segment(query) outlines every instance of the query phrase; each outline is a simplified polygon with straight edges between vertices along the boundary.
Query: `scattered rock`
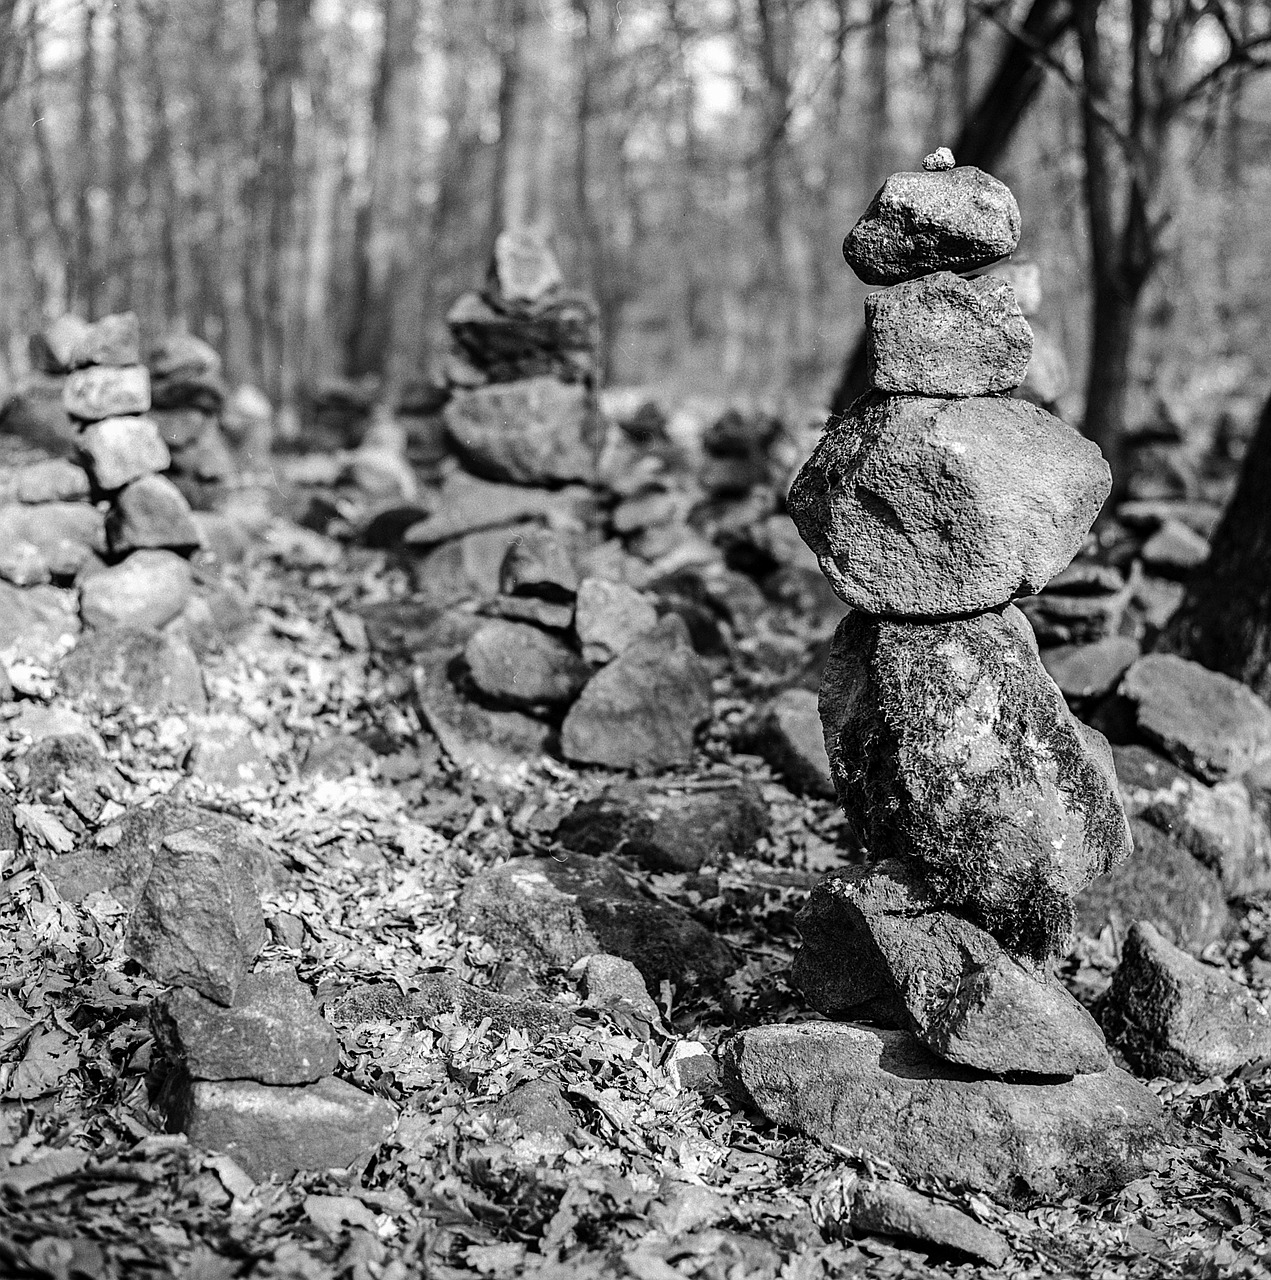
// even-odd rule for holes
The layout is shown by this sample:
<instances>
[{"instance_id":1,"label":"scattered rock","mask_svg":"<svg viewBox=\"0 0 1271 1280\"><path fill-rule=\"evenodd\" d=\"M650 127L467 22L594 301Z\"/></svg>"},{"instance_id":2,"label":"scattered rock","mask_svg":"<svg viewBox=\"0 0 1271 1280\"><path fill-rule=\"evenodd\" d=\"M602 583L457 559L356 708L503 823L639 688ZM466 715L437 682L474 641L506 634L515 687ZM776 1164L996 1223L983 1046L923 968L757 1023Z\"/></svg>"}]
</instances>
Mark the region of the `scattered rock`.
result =
<instances>
[{"instance_id":1,"label":"scattered rock","mask_svg":"<svg viewBox=\"0 0 1271 1280\"><path fill-rule=\"evenodd\" d=\"M151 406L151 392L149 374L143 365L124 367L94 367L77 370L67 377L63 390L63 401L66 411L71 417L89 422L95 422L121 416L145 414Z\"/></svg>"},{"instance_id":2,"label":"scattered rock","mask_svg":"<svg viewBox=\"0 0 1271 1280\"><path fill-rule=\"evenodd\" d=\"M1042 650L1041 659L1046 670L1069 702L1082 703L1102 696L1114 688L1124 673L1140 657L1140 649L1137 641L1129 637L1110 636L1089 644L1063 645Z\"/></svg>"},{"instance_id":3,"label":"scattered rock","mask_svg":"<svg viewBox=\"0 0 1271 1280\"><path fill-rule=\"evenodd\" d=\"M1117 1068L1063 1082L1023 1083L991 1079L939 1060L907 1032L873 1029L850 1024L807 1023L748 1029L727 1042L721 1055L726 1073L771 1121L800 1131L824 1143L865 1150L890 1163L906 1178L927 1178L986 1192L1008 1201L1092 1194L1123 1185L1142 1174L1164 1138L1161 1103L1144 1087Z\"/></svg>"},{"instance_id":4,"label":"scattered rock","mask_svg":"<svg viewBox=\"0 0 1271 1280\"><path fill-rule=\"evenodd\" d=\"M1032 333L1018 306L1010 284L988 275L967 280L946 271L866 296L866 348L871 386L882 393L950 397L974 397L1009 391L1023 382L1032 353Z\"/></svg>"},{"instance_id":5,"label":"scattered rock","mask_svg":"<svg viewBox=\"0 0 1271 1280\"><path fill-rule=\"evenodd\" d=\"M516 1086L501 1098L492 1111L497 1121L509 1122L524 1135L562 1135L570 1133L578 1126L578 1119L564 1097L558 1084L545 1080L531 1080Z\"/></svg>"},{"instance_id":6,"label":"scattered rock","mask_svg":"<svg viewBox=\"0 0 1271 1280\"><path fill-rule=\"evenodd\" d=\"M591 670L587 663L561 640L532 625L493 618L482 624L466 642L464 656L471 678L481 692L499 704L512 707L553 706L571 702L587 683Z\"/></svg>"},{"instance_id":7,"label":"scattered rock","mask_svg":"<svg viewBox=\"0 0 1271 1280\"><path fill-rule=\"evenodd\" d=\"M159 633L124 624L86 635L61 667L57 679L62 692L110 716L125 710L155 712L173 709L205 710L207 703L202 674L194 654L186 645L177 643Z\"/></svg>"},{"instance_id":8,"label":"scattered rock","mask_svg":"<svg viewBox=\"0 0 1271 1280\"><path fill-rule=\"evenodd\" d=\"M833 776L844 813L871 855L915 860L937 898L954 909L964 909L1013 951L1041 959L1063 944L1072 925L1072 898L1079 890L1129 856L1130 840L1117 789L1110 750L1101 735L1076 721L1041 666L1031 631L1019 611L1011 609L920 627L850 614L839 625L824 673L820 701Z\"/></svg>"},{"instance_id":9,"label":"scattered rock","mask_svg":"<svg viewBox=\"0 0 1271 1280\"><path fill-rule=\"evenodd\" d=\"M710 716L712 691L709 670L692 649L686 626L677 615L663 617L654 630L637 640L589 680L566 717L561 730L561 747L566 759L616 768L650 769L688 762L692 757L695 728Z\"/></svg>"},{"instance_id":10,"label":"scattered rock","mask_svg":"<svg viewBox=\"0 0 1271 1280\"><path fill-rule=\"evenodd\" d=\"M965 614L998 606L1016 596L1034 594L1073 558L1110 489L1110 472L1097 447L1060 421L1028 402L997 397L945 400L872 394L857 401L845 417L833 419L788 493L789 512L836 592L851 607L876 615L921 618Z\"/></svg>"},{"instance_id":11,"label":"scattered rock","mask_svg":"<svg viewBox=\"0 0 1271 1280\"><path fill-rule=\"evenodd\" d=\"M339 1043L333 1029L321 1016L311 993L292 973L268 972L247 975L239 982L233 1006L227 1009L182 986L160 998L151 1008L151 1024L159 1046L195 1080L252 1080L271 1085L303 1084L332 1073L339 1063Z\"/></svg>"},{"instance_id":12,"label":"scattered rock","mask_svg":"<svg viewBox=\"0 0 1271 1280\"><path fill-rule=\"evenodd\" d=\"M64 734L45 737L31 747L18 763L17 773L37 802L48 803L60 796L86 821L95 821L107 800L120 800L124 789L122 777L91 738L83 734Z\"/></svg>"},{"instance_id":13,"label":"scattered rock","mask_svg":"<svg viewBox=\"0 0 1271 1280\"><path fill-rule=\"evenodd\" d=\"M38 586L21 589L0 581L0 662L9 668L17 661L24 660L52 669L80 632L80 616L76 591L49 586Z\"/></svg>"},{"instance_id":14,"label":"scattered rock","mask_svg":"<svg viewBox=\"0 0 1271 1280\"><path fill-rule=\"evenodd\" d=\"M191 727L195 739L186 760L186 767L191 777L209 786L232 790L242 787L257 787L269 785L276 780L274 769L261 743L259 734L245 717L226 713L213 713L192 718Z\"/></svg>"},{"instance_id":15,"label":"scattered rock","mask_svg":"<svg viewBox=\"0 0 1271 1280\"><path fill-rule=\"evenodd\" d=\"M1242 774L1271 756L1271 707L1242 683L1176 655L1152 653L1141 658L1125 673L1119 692L1134 706L1139 732L1181 766L1206 781L1215 782Z\"/></svg>"},{"instance_id":16,"label":"scattered rock","mask_svg":"<svg viewBox=\"0 0 1271 1280\"><path fill-rule=\"evenodd\" d=\"M310 742L299 771L303 778L328 778L334 780L344 779L375 763L377 756L371 748L351 734L336 732Z\"/></svg>"},{"instance_id":17,"label":"scattered rock","mask_svg":"<svg viewBox=\"0 0 1271 1280\"><path fill-rule=\"evenodd\" d=\"M889 177L844 242L844 257L860 279L870 285L892 285L937 271L967 272L983 268L1013 252L1020 235L1020 210L1008 186L973 166L962 166L943 172L901 172Z\"/></svg>"},{"instance_id":18,"label":"scattered rock","mask_svg":"<svg viewBox=\"0 0 1271 1280\"><path fill-rule=\"evenodd\" d=\"M655 1027L662 1025L662 1014L650 995L640 972L633 963L620 957L606 954L597 954L582 959L580 976L585 1003L592 1008L635 1017Z\"/></svg>"},{"instance_id":19,"label":"scattered rock","mask_svg":"<svg viewBox=\"0 0 1271 1280\"><path fill-rule=\"evenodd\" d=\"M589 576L578 584L574 623L584 658L589 662L603 664L616 657L637 640L654 630L658 621L656 607L648 597L627 584Z\"/></svg>"},{"instance_id":20,"label":"scattered rock","mask_svg":"<svg viewBox=\"0 0 1271 1280\"><path fill-rule=\"evenodd\" d=\"M179 615L187 606L192 590L192 577L188 563L175 553L165 550L142 550L134 553L121 563L99 571L82 584L80 596L80 612L86 625L97 628L119 625L158 629Z\"/></svg>"},{"instance_id":21,"label":"scattered rock","mask_svg":"<svg viewBox=\"0 0 1271 1280\"><path fill-rule=\"evenodd\" d=\"M187 500L178 488L164 476L148 475L130 483L118 496L106 525L112 551L117 554L144 548L166 548L191 551L200 544L200 536Z\"/></svg>"},{"instance_id":22,"label":"scattered rock","mask_svg":"<svg viewBox=\"0 0 1271 1280\"><path fill-rule=\"evenodd\" d=\"M525 595L558 602L572 601L578 586L578 578L567 547L555 532L546 528L537 528L518 538L510 547L500 568L499 589L505 596Z\"/></svg>"},{"instance_id":23,"label":"scattered rock","mask_svg":"<svg viewBox=\"0 0 1271 1280\"><path fill-rule=\"evenodd\" d=\"M777 694L766 707L759 719L749 743L771 766L795 793L832 799L836 794L819 713L817 694L808 689L792 688Z\"/></svg>"},{"instance_id":24,"label":"scattered rock","mask_svg":"<svg viewBox=\"0 0 1271 1280\"><path fill-rule=\"evenodd\" d=\"M947 1250L977 1258L994 1267L1001 1267L1011 1252L1002 1236L950 1205L940 1203L899 1183L883 1181L857 1182L852 1191L851 1224L854 1232L896 1237L940 1250Z\"/></svg>"},{"instance_id":25,"label":"scattered rock","mask_svg":"<svg viewBox=\"0 0 1271 1280\"><path fill-rule=\"evenodd\" d=\"M1271 1061L1271 1015L1254 994L1215 968L1202 964L1171 944L1148 922L1135 922L1125 940L1122 957L1104 1002L1104 1026L1138 1073L1180 1080L1201 1080L1213 1076L1225 1076L1250 1065Z\"/></svg>"},{"instance_id":26,"label":"scattered rock","mask_svg":"<svg viewBox=\"0 0 1271 1280\"><path fill-rule=\"evenodd\" d=\"M757 841L769 832L768 811L757 787L743 782L727 782L707 788L675 789L675 782L634 782L614 784L597 799L579 803L554 831L554 839L572 851L594 856L618 855L634 859L646 870L657 872L693 872L735 856L753 856Z\"/></svg>"}]
</instances>

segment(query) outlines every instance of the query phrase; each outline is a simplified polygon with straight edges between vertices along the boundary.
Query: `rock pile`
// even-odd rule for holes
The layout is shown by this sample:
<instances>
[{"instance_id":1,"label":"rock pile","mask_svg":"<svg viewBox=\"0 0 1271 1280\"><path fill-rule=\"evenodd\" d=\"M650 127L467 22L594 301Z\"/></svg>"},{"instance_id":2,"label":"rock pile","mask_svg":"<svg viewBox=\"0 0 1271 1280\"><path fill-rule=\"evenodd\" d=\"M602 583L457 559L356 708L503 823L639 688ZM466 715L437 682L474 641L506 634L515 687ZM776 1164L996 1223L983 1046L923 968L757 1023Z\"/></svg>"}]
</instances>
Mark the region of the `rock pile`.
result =
<instances>
[{"instance_id":1,"label":"rock pile","mask_svg":"<svg viewBox=\"0 0 1271 1280\"><path fill-rule=\"evenodd\" d=\"M816 887L799 920L804 941L794 978L818 1011L855 1022L760 1028L734 1038L727 1059L738 1082L772 1119L891 1162L909 1176L938 1178L1012 1197L1091 1191L1135 1177L1161 1136L1160 1108L1152 1094L1110 1063L1100 1026L1054 977L1053 964L1073 926L1075 895L1130 854L1130 837L1106 740L1076 720L1041 663L1031 629L1011 599L1036 592L1073 557L1111 488L1108 469L1096 447L1036 405L1006 396L1024 376L1032 338L1008 282L988 275L966 278L1013 251L1019 235L1019 210L1007 187L975 168L947 167L936 154L922 173L893 175L846 240L844 254L862 280L888 287L865 307L872 388L828 429L790 491L790 513L836 591L854 609L839 626L823 678L819 709L839 801L870 862L831 874Z\"/></svg>"}]
</instances>

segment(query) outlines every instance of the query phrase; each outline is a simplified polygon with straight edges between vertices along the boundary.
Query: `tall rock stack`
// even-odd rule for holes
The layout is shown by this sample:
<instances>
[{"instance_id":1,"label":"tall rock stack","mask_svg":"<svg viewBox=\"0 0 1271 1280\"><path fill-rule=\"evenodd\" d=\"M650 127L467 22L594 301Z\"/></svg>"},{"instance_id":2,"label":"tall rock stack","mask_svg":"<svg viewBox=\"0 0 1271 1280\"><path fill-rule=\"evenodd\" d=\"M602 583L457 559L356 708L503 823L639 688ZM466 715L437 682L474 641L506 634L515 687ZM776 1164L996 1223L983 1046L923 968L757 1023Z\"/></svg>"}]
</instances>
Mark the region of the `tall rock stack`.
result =
<instances>
[{"instance_id":1,"label":"tall rock stack","mask_svg":"<svg viewBox=\"0 0 1271 1280\"><path fill-rule=\"evenodd\" d=\"M926 159L923 172L892 175L845 241L844 256L863 281L886 287L865 301L871 390L831 423L789 493L790 514L837 593L853 609L838 628L822 683L820 711L838 799L870 861L826 876L798 919L804 942L793 977L814 1007L836 1021L756 1029L734 1038L726 1056L739 1083L772 1119L891 1162L910 1177L932 1177L1014 1198L1090 1192L1137 1177L1162 1132L1159 1104L1148 1090L1110 1064L1101 1029L1053 974L1072 927L1075 894L1128 856L1130 839L1106 740L1074 718L1041 663L1031 629L1011 600L1037 591L1075 555L1110 489L1110 473L1096 446L1037 406L1009 396L1028 368L1032 337L1007 280L972 274L1011 254L1019 238L1019 209L1007 186L941 151Z\"/></svg>"}]
</instances>

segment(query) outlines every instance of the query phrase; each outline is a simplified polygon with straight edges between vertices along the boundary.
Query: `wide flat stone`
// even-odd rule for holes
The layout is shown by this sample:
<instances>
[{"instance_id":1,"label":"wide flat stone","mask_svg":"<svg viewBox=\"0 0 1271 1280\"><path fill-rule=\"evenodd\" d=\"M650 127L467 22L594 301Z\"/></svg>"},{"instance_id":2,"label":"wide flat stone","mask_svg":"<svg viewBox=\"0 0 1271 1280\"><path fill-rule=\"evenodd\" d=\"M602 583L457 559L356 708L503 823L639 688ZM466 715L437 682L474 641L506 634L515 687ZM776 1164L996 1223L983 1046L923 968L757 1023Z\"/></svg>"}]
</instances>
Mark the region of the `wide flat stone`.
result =
<instances>
[{"instance_id":1,"label":"wide flat stone","mask_svg":"<svg viewBox=\"0 0 1271 1280\"><path fill-rule=\"evenodd\" d=\"M844 417L833 419L789 491L788 510L837 594L852 607L876 615L922 618L971 613L1037 592L1074 557L1110 490L1110 472L1097 447L1055 417L1024 401L995 397L948 400L873 394L857 401Z\"/></svg>"},{"instance_id":2,"label":"wide flat stone","mask_svg":"<svg viewBox=\"0 0 1271 1280\"><path fill-rule=\"evenodd\" d=\"M141 477L165 471L171 463L170 453L153 421L142 416L113 416L91 423L81 435L80 446L99 488L109 491L117 490Z\"/></svg>"},{"instance_id":3,"label":"wide flat stone","mask_svg":"<svg viewBox=\"0 0 1271 1280\"><path fill-rule=\"evenodd\" d=\"M983 268L1012 253L1018 243L1021 221L1017 202L1007 186L974 166L962 166L942 172L900 172L889 177L843 243L844 257L860 279L869 284L892 285L937 271L968 272Z\"/></svg>"},{"instance_id":4,"label":"wide flat stone","mask_svg":"<svg viewBox=\"0 0 1271 1280\"><path fill-rule=\"evenodd\" d=\"M95 573L82 584L80 595L80 611L86 625L98 628L123 624L152 629L160 628L183 612L193 591L193 580L188 562L171 551L146 549L135 552L120 563Z\"/></svg>"},{"instance_id":5,"label":"wide flat stone","mask_svg":"<svg viewBox=\"0 0 1271 1280\"><path fill-rule=\"evenodd\" d=\"M533 625L502 619L492 619L482 623L464 646L464 656L472 681L482 693L500 705L517 708L558 705L572 702L587 682L592 670L579 654L557 637Z\"/></svg>"},{"instance_id":6,"label":"wide flat stone","mask_svg":"<svg viewBox=\"0 0 1271 1280\"><path fill-rule=\"evenodd\" d=\"M908 1033L831 1022L752 1028L727 1041L720 1056L726 1072L769 1119L819 1140L890 1162L907 1179L931 1178L1013 1201L1093 1194L1123 1185L1144 1173L1165 1138L1161 1104L1151 1092L1117 1068L1060 1082L1024 1083L997 1080L939 1060Z\"/></svg>"},{"instance_id":7,"label":"wide flat stone","mask_svg":"<svg viewBox=\"0 0 1271 1280\"><path fill-rule=\"evenodd\" d=\"M980 1259L998 1268L1009 1258L1010 1249L1001 1235L950 1205L935 1200L896 1181L858 1181L852 1190L850 1222L854 1232L896 1237L907 1242L914 1241L941 1251L951 1251Z\"/></svg>"},{"instance_id":8,"label":"wide flat stone","mask_svg":"<svg viewBox=\"0 0 1271 1280\"><path fill-rule=\"evenodd\" d=\"M830 872L817 886L796 921L805 943L796 956L792 978L820 1012L835 1018L869 1017L881 999L897 1003L906 1014L905 1024L939 1057L996 1075L1020 1074L1066 1076L1103 1071L1110 1065L1103 1036L1096 1022L1044 966L1019 962L982 928L942 908L905 865L891 860L871 867Z\"/></svg>"},{"instance_id":9,"label":"wide flat stone","mask_svg":"<svg viewBox=\"0 0 1271 1280\"><path fill-rule=\"evenodd\" d=\"M146 367L140 364L124 367L94 367L79 369L68 375L63 390L63 404L68 414L77 419L93 422L117 416L145 414L151 406L150 376Z\"/></svg>"},{"instance_id":10,"label":"wide flat stone","mask_svg":"<svg viewBox=\"0 0 1271 1280\"><path fill-rule=\"evenodd\" d=\"M938 899L954 910L964 910L1013 951L1040 959L1062 946L1072 925L1074 894L1129 855L1130 839L1108 746L1102 736L1076 720L1041 665L1032 633L1019 611L1012 607L970 618L919 626L850 614L839 624L822 679L820 704L831 768L845 814L872 858L896 857L916 862Z\"/></svg>"},{"instance_id":11,"label":"wide flat stone","mask_svg":"<svg viewBox=\"0 0 1271 1280\"><path fill-rule=\"evenodd\" d=\"M1032 330L1019 309L1009 283L986 275L967 280L948 272L941 272L866 296L866 351L871 385L882 393L953 397L983 396L1012 390L1023 382L1032 355Z\"/></svg>"}]
</instances>

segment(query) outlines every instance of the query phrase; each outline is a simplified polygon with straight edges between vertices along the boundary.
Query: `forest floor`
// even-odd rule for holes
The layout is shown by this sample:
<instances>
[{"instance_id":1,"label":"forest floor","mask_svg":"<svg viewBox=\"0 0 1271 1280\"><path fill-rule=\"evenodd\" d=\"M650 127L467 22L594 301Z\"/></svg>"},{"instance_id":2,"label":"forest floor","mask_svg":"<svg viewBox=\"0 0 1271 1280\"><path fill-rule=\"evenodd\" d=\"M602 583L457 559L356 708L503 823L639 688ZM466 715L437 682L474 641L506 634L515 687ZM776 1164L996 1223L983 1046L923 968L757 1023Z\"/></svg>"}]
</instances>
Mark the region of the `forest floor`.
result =
<instances>
[{"instance_id":1,"label":"forest floor","mask_svg":"<svg viewBox=\"0 0 1271 1280\"><path fill-rule=\"evenodd\" d=\"M1271 1276L1271 1083L1265 1076L1182 1085L1152 1081L1170 1116L1170 1144L1156 1172L1101 1200L1007 1209L985 1198L922 1187L1001 1232L1013 1251L1000 1272L849 1232L842 1218L853 1180L875 1172L847 1152L831 1152L727 1101L678 1084L683 1041L713 1043L736 1027L811 1017L784 977L797 942L793 919L815 877L847 856L836 806L793 796L757 758L735 752L731 728L749 708L758 677L742 658L718 674L714 716L688 778L745 777L761 785L773 826L754 859L735 859L708 875L645 875L643 884L725 938L745 961L721 998L663 985L664 1025L578 1013L570 1029L538 1040L454 1018L341 1025L340 1076L397 1104L404 1119L363 1168L254 1183L235 1164L168 1133L152 1099L157 1067L146 1013L159 988L123 955L123 909L103 894L77 907L61 899L37 867L38 837L0 866L0 1066L11 1089L0 1109L0 1275L19 1277L259 1277L373 1280L410 1276L716 1278L968 1275L1138 1277ZM212 709L243 714L265 736L280 782L227 795L185 776L181 717L87 714L128 782L127 803L173 790L248 820L290 875L265 902L266 918L286 913L305 925L299 947L270 941L262 959L291 963L322 1001L360 981L411 982L443 968L478 986L499 988L508 976L499 954L455 923L455 899L470 876L516 852L546 852L548 833L577 799L594 795L611 776L544 760L495 779L449 769L412 705L410 668L370 649L354 619L365 605L409 595L408 576L379 553L345 547L337 564L297 569L268 553L240 573L256 618L248 639L203 659ZM525 1138L490 1110L516 1083L539 1078L557 1083L579 1122L559 1139ZM316 735L358 733L379 751L378 763L340 781L303 780L295 763ZM1266 979L1271 905L1247 904L1240 937L1207 957ZM1083 940L1066 974L1084 999L1099 993L1114 962L1109 938ZM769 623L796 650L822 639L793 615ZM573 982L559 973L539 993L564 1011L579 1009Z\"/></svg>"}]
</instances>

